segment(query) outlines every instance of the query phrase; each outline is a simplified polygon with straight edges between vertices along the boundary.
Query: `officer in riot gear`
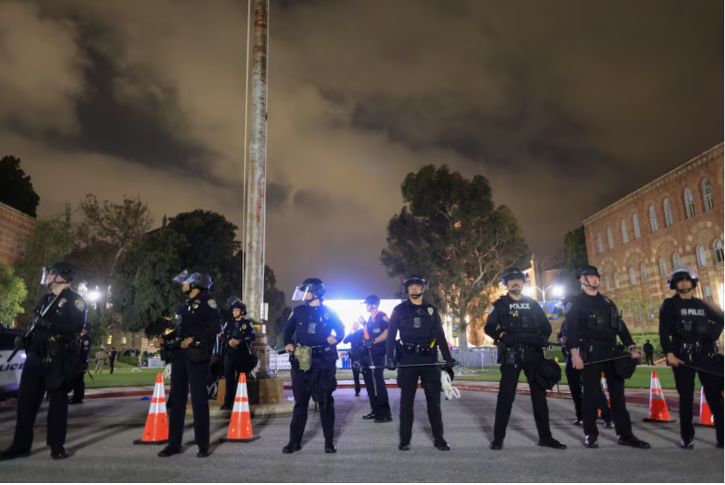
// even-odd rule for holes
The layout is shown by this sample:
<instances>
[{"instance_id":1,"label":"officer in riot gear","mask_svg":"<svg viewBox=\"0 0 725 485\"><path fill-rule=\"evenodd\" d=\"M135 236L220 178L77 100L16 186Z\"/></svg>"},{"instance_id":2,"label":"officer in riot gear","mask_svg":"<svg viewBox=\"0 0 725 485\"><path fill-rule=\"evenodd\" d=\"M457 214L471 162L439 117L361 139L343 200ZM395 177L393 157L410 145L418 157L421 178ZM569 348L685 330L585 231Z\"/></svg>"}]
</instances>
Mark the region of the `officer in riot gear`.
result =
<instances>
[{"instance_id":1,"label":"officer in riot gear","mask_svg":"<svg viewBox=\"0 0 725 485\"><path fill-rule=\"evenodd\" d=\"M343 343L351 345L349 352L350 366L352 371L355 388L355 396L358 397L361 391L360 378L361 365L360 363L363 350L363 342L364 338L363 329L360 328L360 322L356 321L352 324L353 332L347 335L344 340Z\"/></svg>"},{"instance_id":2,"label":"officer in riot gear","mask_svg":"<svg viewBox=\"0 0 725 485\"><path fill-rule=\"evenodd\" d=\"M723 330L723 312L695 297L693 293L699 282L699 275L695 269L686 265L680 265L673 270L668 282L670 289L675 291L674 296L665 299L660 309L660 339L662 348L667 357L668 365L672 366L680 402L681 448L693 449L694 429L692 424L693 412L693 397L696 372L703 386L705 396L715 422L717 447L723 448L723 402L721 396L723 389L723 378L711 372L722 373L722 362L717 360L718 350L716 344Z\"/></svg>"},{"instance_id":3,"label":"officer in riot gear","mask_svg":"<svg viewBox=\"0 0 725 485\"><path fill-rule=\"evenodd\" d=\"M442 325L441 318L437 308L423 299L423 294L428 288L428 281L417 275L412 275L403 281L403 292L407 293L408 300L396 306L390 318L386 342L387 368L394 371L400 362L401 367L398 371L397 386L401 389L400 408L400 432L399 451L409 451L412 434L414 401L419 377L425 395L428 413L434 439L434 446L441 451L451 450L443 436L443 425L440 405L441 385L441 367L435 365L408 367L401 366L421 364L433 364L438 361L437 354L439 347L448 368L452 368L454 364ZM396 336L400 331L400 340L396 343Z\"/></svg>"},{"instance_id":4,"label":"officer in riot gear","mask_svg":"<svg viewBox=\"0 0 725 485\"><path fill-rule=\"evenodd\" d=\"M494 302L484 328L485 333L503 344L499 348L501 378L495 415L494 438L490 445L492 450L502 450L506 429L510 416L520 373L523 369L529 384L534 415L539 437L536 445L565 450L565 445L553 438L550 431L546 391L537 381L536 374L545 359L543 349L547 344L552 328L543 310L536 301L521 294L528 276L517 268L510 268L501 275L501 281L509 292Z\"/></svg>"},{"instance_id":5,"label":"officer in riot gear","mask_svg":"<svg viewBox=\"0 0 725 485\"><path fill-rule=\"evenodd\" d=\"M25 348L27 357L23 369L18 393L16 430L11 447L0 454L0 460L8 459L29 454L33 440L33 426L46 389L50 397L47 430L47 443L51 448L51 458L63 459L69 456L64 446L66 438L68 402L67 394L84 368L80 363L78 337L85 323L86 304L83 298L70 288L70 284L77 275L75 268L69 263L58 263L43 272L41 283L52 291L40 298L34 310L32 327L24 337L18 337L18 344Z\"/></svg>"},{"instance_id":6,"label":"officer in riot gear","mask_svg":"<svg viewBox=\"0 0 725 485\"><path fill-rule=\"evenodd\" d=\"M567 378L568 384L575 407L576 419L572 424L579 426L583 426L582 408L583 394L581 376L581 371L574 368L572 364L571 352L567 345L568 339L566 325L565 321L560 330L559 338L562 345L562 352L564 352L566 361L565 368L565 374ZM597 398L598 408L604 421L604 428L609 429L614 429L612 414L608 404L606 396L600 386L600 392ZM570 296L561 299L561 306L566 316L567 307L574 297Z\"/></svg>"},{"instance_id":7,"label":"officer in riot gear","mask_svg":"<svg viewBox=\"0 0 725 485\"><path fill-rule=\"evenodd\" d=\"M224 410L233 409L235 395L239 373L251 371L256 364L256 359L252 354L252 345L256 338L256 334L253 320L247 317L247 307L239 298L232 296L227 301L227 305L232 311L232 317L225 325L223 329L223 338L225 342L224 369L224 374L226 382L226 391L224 405L219 409Z\"/></svg>"},{"instance_id":8,"label":"officer in riot gear","mask_svg":"<svg viewBox=\"0 0 725 485\"><path fill-rule=\"evenodd\" d=\"M385 369L386 340L388 332L389 318L385 313L378 310L380 303L380 298L375 295L370 295L364 301L369 317L365 322L363 329L363 348L361 356L361 362L365 384L371 407L371 412L362 418L368 420L373 418L375 423L386 423L392 421L388 395L383 374Z\"/></svg>"},{"instance_id":9,"label":"officer in riot gear","mask_svg":"<svg viewBox=\"0 0 725 485\"><path fill-rule=\"evenodd\" d=\"M84 402L85 390L85 384L84 379L88 369L89 363L89 356L92 345L92 340L90 334L91 328L85 323L81 332L79 342L80 347L79 358L84 372L78 376L73 387L73 396L69 404L80 404Z\"/></svg>"},{"instance_id":10,"label":"officer in riot gear","mask_svg":"<svg viewBox=\"0 0 725 485\"><path fill-rule=\"evenodd\" d=\"M616 342L617 336L629 350L631 359L640 359L641 351L637 349L625 324L618 313L616 305L599 291L601 273L596 267L587 265L576 269L576 276L584 291L567 304L565 324L568 332L567 344L570 349L573 368L581 371L583 387L583 419L586 438L584 444L588 448L598 448L596 419L601 386L601 374L605 374L609 391L613 416L619 444L648 450L651 446L633 435L629 414L626 409L624 390L624 380L626 376L622 374L621 367L622 360L601 362L615 357L618 351Z\"/></svg>"},{"instance_id":11,"label":"officer in riot gear","mask_svg":"<svg viewBox=\"0 0 725 485\"><path fill-rule=\"evenodd\" d=\"M176 328L170 333L159 338L159 344L171 350L172 371L171 376L169 428L169 443L157 456L162 457L169 457L182 452L182 440L188 392L190 387L194 421L195 441L198 447L197 457L206 457L210 455L210 424L206 377L209 371L212 350L217 334L221 331L220 315L217 303L209 291L213 283L210 276L206 273L185 270L174 278L174 282L182 286L182 290L187 298L179 307L175 316Z\"/></svg>"},{"instance_id":12,"label":"officer in riot gear","mask_svg":"<svg viewBox=\"0 0 725 485\"><path fill-rule=\"evenodd\" d=\"M305 302L293 310L286 324L284 332L284 342L286 351L294 354L290 359L292 364L291 377L295 403L290 429L290 441L281 451L286 454L301 450L301 442L306 424L310 396L318 404L325 442L324 448L326 453L337 453L334 441L334 426L335 418L333 392L336 388L337 383L335 378L337 354L336 344L344 339L344 326L336 312L324 304L325 284L318 278L308 278L297 287L292 300Z\"/></svg>"}]
</instances>

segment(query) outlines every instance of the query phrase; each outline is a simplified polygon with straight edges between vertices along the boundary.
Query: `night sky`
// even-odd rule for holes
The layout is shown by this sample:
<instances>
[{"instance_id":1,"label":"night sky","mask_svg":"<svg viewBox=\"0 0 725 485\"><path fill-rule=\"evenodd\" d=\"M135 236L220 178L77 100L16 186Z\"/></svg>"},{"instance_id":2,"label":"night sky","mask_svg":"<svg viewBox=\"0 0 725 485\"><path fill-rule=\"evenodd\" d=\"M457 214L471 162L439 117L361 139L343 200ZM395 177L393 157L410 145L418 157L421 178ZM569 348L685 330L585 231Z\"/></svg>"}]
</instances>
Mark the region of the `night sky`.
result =
<instances>
[{"instance_id":1,"label":"night sky","mask_svg":"<svg viewBox=\"0 0 725 485\"><path fill-rule=\"evenodd\" d=\"M325 279L330 297L392 296L398 282L388 278L378 258L385 243L387 221L403 207L399 187L406 173L428 164L446 164L467 176L482 174L490 179L496 203L510 205L521 223L532 252L544 256L562 245L564 233L579 226L582 219L723 140L723 3L719 0L646 1L322 0L272 0L270 14L267 259L287 296L305 276ZM247 1L111 0L0 1L0 155L18 156L41 198L40 215L60 213L66 200L75 205L87 192L119 202L125 193L147 200L159 226L163 216L200 208L221 212L241 228Z\"/></svg>"}]
</instances>

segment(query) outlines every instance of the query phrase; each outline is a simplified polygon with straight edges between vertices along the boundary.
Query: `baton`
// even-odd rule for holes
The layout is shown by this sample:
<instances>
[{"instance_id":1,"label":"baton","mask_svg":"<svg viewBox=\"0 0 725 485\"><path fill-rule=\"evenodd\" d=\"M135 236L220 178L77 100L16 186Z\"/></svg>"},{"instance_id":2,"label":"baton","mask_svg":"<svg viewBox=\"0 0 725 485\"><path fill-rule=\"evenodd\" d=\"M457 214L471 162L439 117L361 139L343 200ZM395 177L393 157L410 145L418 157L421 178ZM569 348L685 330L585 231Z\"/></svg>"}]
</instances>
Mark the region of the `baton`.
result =
<instances>
[{"instance_id":1,"label":"baton","mask_svg":"<svg viewBox=\"0 0 725 485\"><path fill-rule=\"evenodd\" d=\"M60 294L58 294L40 315L41 318L45 316L49 310L53 305L58 298L59 298ZM35 327L35 323L33 323L27 333L25 334L24 339L27 339L33 332ZM6 362L10 362L19 351L21 349L14 349L10 356Z\"/></svg>"},{"instance_id":2,"label":"baton","mask_svg":"<svg viewBox=\"0 0 725 485\"><path fill-rule=\"evenodd\" d=\"M437 362L435 363L430 363L414 364L400 365L396 365L396 369L399 368L406 368L423 367L440 366L444 366L448 363L444 362ZM460 365L460 362L454 360L453 364L454 366L459 365Z\"/></svg>"},{"instance_id":3,"label":"baton","mask_svg":"<svg viewBox=\"0 0 725 485\"><path fill-rule=\"evenodd\" d=\"M371 348L370 347L368 348L370 361L371 365L367 367L373 371L373 375L371 375L371 377L373 382L374 394L376 398L377 396L377 387L374 372L376 369L378 367L374 365L374 361L373 361Z\"/></svg>"},{"instance_id":4,"label":"baton","mask_svg":"<svg viewBox=\"0 0 725 485\"><path fill-rule=\"evenodd\" d=\"M688 364L679 364L679 366L683 366L687 368L689 368L698 372L703 372L709 374L714 375L721 378L725 377L723 374L720 374L716 372L708 370Z\"/></svg>"},{"instance_id":5,"label":"baton","mask_svg":"<svg viewBox=\"0 0 725 485\"><path fill-rule=\"evenodd\" d=\"M86 373L91 377L92 381L94 381L94 379L92 375L87 368L85 372Z\"/></svg>"},{"instance_id":6,"label":"baton","mask_svg":"<svg viewBox=\"0 0 725 485\"><path fill-rule=\"evenodd\" d=\"M606 359L588 363L585 363L584 366L591 365L613 361L619 360L627 358L631 358L631 354L626 354L628 355L624 355L616 357Z\"/></svg>"}]
</instances>

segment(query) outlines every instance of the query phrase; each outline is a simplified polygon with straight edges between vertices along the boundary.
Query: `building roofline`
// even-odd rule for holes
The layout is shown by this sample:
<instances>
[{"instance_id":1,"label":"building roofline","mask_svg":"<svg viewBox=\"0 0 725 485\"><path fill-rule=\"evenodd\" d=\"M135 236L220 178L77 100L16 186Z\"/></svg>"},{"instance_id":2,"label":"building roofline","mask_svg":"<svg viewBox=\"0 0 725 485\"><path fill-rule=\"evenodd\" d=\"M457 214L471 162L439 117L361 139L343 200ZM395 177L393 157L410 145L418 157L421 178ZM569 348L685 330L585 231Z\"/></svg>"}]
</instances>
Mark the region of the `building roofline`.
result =
<instances>
[{"instance_id":1,"label":"building roofline","mask_svg":"<svg viewBox=\"0 0 725 485\"><path fill-rule=\"evenodd\" d=\"M723 142L722 142L708 149L669 171L652 181L612 203L595 213L582 220L582 224L586 225L593 218L628 198L633 196L674 173L675 172L707 155L711 152L723 147Z\"/></svg>"},{"instance_id":2,"label":"building roofline","mask_svg":"<svg viewBox=\"0 0 725 485\"><path fill-rule=\"evenodd\" d=\"M0 206L4 209L6 209L17 214L25 217L34 221L36 220L36 218L17 209L2 202L0 202Z\"/></svg>"}]
</instances>

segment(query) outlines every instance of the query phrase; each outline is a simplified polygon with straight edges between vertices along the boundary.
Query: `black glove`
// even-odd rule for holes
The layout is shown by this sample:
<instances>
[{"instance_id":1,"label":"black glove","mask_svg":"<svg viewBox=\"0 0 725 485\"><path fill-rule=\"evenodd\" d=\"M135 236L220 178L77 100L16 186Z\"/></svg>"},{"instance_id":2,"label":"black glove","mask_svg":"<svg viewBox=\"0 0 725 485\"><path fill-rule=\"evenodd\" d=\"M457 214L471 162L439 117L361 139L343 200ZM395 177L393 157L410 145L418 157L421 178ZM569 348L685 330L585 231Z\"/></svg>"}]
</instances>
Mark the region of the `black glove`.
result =
<instances>
[{"instance_id":1,"label":"black glove","mask_svg":"<svg viewBox=\"0 0 725 485\"><path fill-rule=\"evenodd\" d=\"M51 323L36 313L33 317L33 325L38 328L45 329L49 329L51 325Z\"/></svg>"},{"instance_id":2,"label":"black glove","mask_svg":"<svg viewBox=\"0 0 725 485\"><path fill-rule=\"evenodd\" d=\"M456 363L456 361L452 359L448 360L446 360L445 365L446 372L447 371L452 371Z\"/></svg>"},{"instance_id":3,"label":"black glove","mask_svg":"<svg viewBox=\"0 0 725 485\"><path fill-rule=\"evenodd\" d=\"M387 369L392 371L396 369L396 362L392 359L390 359L386 357L386 365Z\"/></svg>"},{"instance_id":4,"label":"black glove","mask_svg":"<svg viewBox=\"0 0 725 485\"><path fill-rule=\"evenodd\" d=\"M373 340L371 339L364 339L363 341L363 345L366 347L371 347L373 344Z\"/></svg>"}]
</instances>

